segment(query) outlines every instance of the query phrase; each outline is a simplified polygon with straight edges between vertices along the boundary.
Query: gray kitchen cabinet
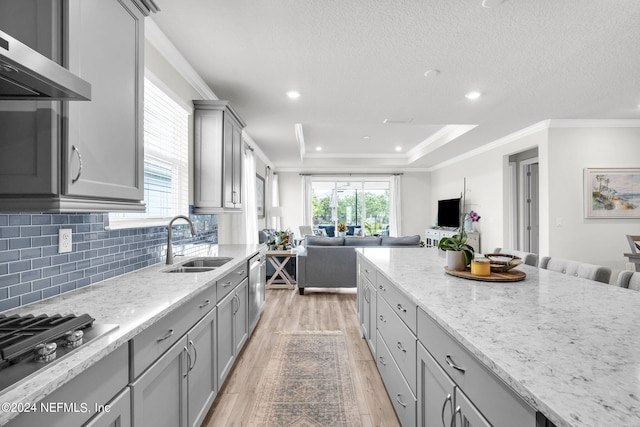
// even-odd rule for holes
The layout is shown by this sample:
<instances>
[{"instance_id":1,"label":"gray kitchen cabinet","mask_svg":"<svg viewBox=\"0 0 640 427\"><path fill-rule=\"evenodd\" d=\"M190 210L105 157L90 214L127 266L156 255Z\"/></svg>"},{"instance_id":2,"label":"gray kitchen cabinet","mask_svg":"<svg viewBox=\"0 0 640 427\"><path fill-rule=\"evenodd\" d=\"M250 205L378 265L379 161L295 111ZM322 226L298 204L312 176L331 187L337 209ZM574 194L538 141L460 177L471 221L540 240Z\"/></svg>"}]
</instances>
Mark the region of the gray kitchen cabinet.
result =
<instances>
[{"instance_id":1,"label":"gray kitchen cabinet","mask_svg":"<svg viewBox=\"0 0 640 427\"><path fill-rule=\"evenodd\" d=\"M56 211L109 211L144 210L143 195L143 159L142 115L143 101L144 13L134 0L70 0L66 2L25 2L24 7L15 7L15 2L7 1L14 9L7 18L30 22L22 33L16 29L16 35L48 57L63 64L92 85L91 101L14 101L6 103L0 114L0 143L4 154L0 163L0 209Z\"/></svg>"},{"instance_id":2,"label":"gray kitchen cabinet","mask_svg":"<svg viewBox=\"0 0 640 427\"><path fill-rule=\"evenodd\" d=\"M365 339L374 358L376 354L376 320L377 316L376 291L376 272L374 267L362 259L359 259L358 278L358 292L357 296L358 304L358 312L360 324L361 335Z\"/></svg>"},{"instance_id":3,"label":"gray kitchen cabinet","mask_svg":"<svg viewBox=\"0 0 640 427\"><path fill-rule=\"evenodd\" d=\"M216 323L217 315L215 307L188 333L188 343L190 367L188 378L188 426L193 427L200 426L217 394L216 347Z\"/></svg>"},{"instance_id":4,"label":"gray kitchen cabinet","mask_svg":"<svg viewBox=\"0 0 640 427\"><path fill-rule=\"evenodd\" d=\"M221 387L232 368L237 356L248 339L249 326L248 315L248 280L246 277L232 292L228 293L222 301L218 303L218 342L217 353L218 375L218 383Z\"/></svg>"},{"instance_id":5,"label":"gray kitchen cabinet","mask_svg":"<svg viewBox=\"0 0 640 427\"><path fill-rule=\"evenodd\" d=\"M420 343L418 344L417 355L417 426L423 427L436 426L451 426L454 412L454 404L455 384Z\"/></svg>"},{"instance_id":6,"label":"gray kitchen cabinet","mask_svg":"<svg viewBox=\"0 0 640 427\"><path fill-rule=\"evenodd\" d=\"M130 390L128 387L124 390L104 407L101 412L96 415L87 423L82 426L85 427L131 427L131 413Z\"/></svg>"},{"instance_id":7,"label":"gray kitchen cabinet","mask_svg":"<svg viewBox=\"0 0 640 427\"><path fill-rule=\"evenodd\" d=\"M454 402L451 413L456 421L452 426L467 426L480 427L492 425L496 427L523 426L536 427L536 412L520 398L503 382L483 366L480 362L420 308L417 314L419 349L418 371L426 369L421 364L431 367L431 372L442 372L455 384ZM429 358L420 351L421 345L427 350ZM424 404L424 400L419 398L418 413L421 413L420 405ZM426 379L422 373L418 372L418 381ZM441 369L437 371L433 366L433 362ZM433 383L429 387L436 387Z\"/></svg>"},{"instance_id":8,"label":"gray kitchen cabinet","mask_svg":"<svg viewBox=\"0 0 640 427\"><path fill-rule=\"evenodd\" d=\"M458 387L421 344L418 344L418 391L417 396L418 402L417 425L425 427L439 425L450 427L491 427L491 425Z\"/></svg>"},{"instance_id":9,"label":"gray kitchen cabinet","mask_svg":"<svg viewBox=\"0 0 640 427\"><path fill-rule=\"evenodd\" d=\"M57 427L80 426L89 421L92 416L96 418L96 408L103 407L117 399L121 392L127 388L129 369L129 354L127 345L123 345L71 380L60 387L36 404L38 410L23 413L7 423L7 427ZM127 415L125 404L121 401L122 405L114 405L113 414L120 418L122 427L128 426ZM103 424L96 419L95 427L110 424L104 419L106 424ZM60 409L59 404L67 405L65 409ZM52 408L49 411L43 408Z\"/></svg>"},{"instance_id":10,"label":"gray kitchen cabinet","mask_svg":"<svg viewBox=\"0 0 640 427\"><path fill-rule=\"evenodd\" d=\"M187 403L188 372L190 365L188 359L188 339L186 335L179 340L143 374L131 384L133 413L133 427L184 427L188 425Z\"/></svg>"},{"instance_id":11,"label":"gray kitchen cabinet","mask_svg":"<svg viewBox=\"0 0 640 427\"><path fill-rule=\"evenodd\" d=\"M242 130L246 125L227 101L209 100L194 100L194 212L203 214L240 211L243 205L242 183L243 147Z\"/></svg>"}]
</instances>

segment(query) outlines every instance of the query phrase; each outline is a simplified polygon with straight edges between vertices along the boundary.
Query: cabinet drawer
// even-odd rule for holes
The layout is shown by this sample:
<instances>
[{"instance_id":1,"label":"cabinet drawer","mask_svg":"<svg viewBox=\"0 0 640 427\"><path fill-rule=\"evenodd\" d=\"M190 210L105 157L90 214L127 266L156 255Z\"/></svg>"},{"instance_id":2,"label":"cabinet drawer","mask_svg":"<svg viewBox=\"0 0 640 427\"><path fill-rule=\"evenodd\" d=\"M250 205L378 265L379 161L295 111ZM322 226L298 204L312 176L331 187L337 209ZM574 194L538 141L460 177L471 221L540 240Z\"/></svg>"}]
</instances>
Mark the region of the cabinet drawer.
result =
<instances>
[{"instance_id":1,"label":"cabinet drawer","mask_svg":"<svg viewBox=\"0 0 640 427\"><path fill-rule=\"evenodd\" d=\"M377 319L377 329L384 340L396 363L415 394L416 390L416 358L417 342L415 336L394 312L392 308L379 296L377 303L378 316Z\"/></svg>"},{"instance_id":2,"label":"cabinet drawer","mask_svg":"<svg viewBox=\"0 0 640 427\"><path fill-rule=\"evenodd\" d=\"M445 331L429 316L422 309L418 309L418 339L439 364L451 377L457 385L491 423L495 427L516 425L527 426L535 426L535 411L523 401L503 382L488 370L481 362Z\"/></svg>"},{"instance_id":3,"label":"cabinet drawer","mask_svg":"<svg viewBox=\"0 0 640 427\"><path fill-rule=\"evenodd\" d=\"M53 408L62 403L71 407L68 411L59 409L55 412L40 411L23 413L9 422L8 427L63 427L83 425L94 413L95 405L104 405L125 388L128 382L128 346L123 345L53 392L37 404L39 409L41 404L52 404ZM87 412L82 410L82 405L86 405Z\"/></svg>"},{"instance_id":4,"label":"cabinet drawer","mask_svg":"<svg viewBox=\"0 0 640 427\"><path fill-rule=\"evenodd\" d=\"M361 275L367 278L369 282L375 286L377 282L376 281L376 268L369 263L361 257L358 257L359 261L359 271Z\"/></svg>"},{"instance_id":5,"label":"cabinet drawer","mask_svg":"<svg viewBox=\"0 0 640 427\"><path fill-rule=\"evenodd\" d=\"M216 295L216 286L211 286L180 307L169 313L154 324L129 341L132 359L131 370L131 380L135 379L176 342L202 317L215 307Z\"/></svg>"},{"instance_id":6,"label":"cabinet drawer","mask_svg":"<svg viewBox=\"0 0 640 427\"><path fill-rule=\"evenodd\" d=\"M217 302L219 302L240 283L243 279L247 277L247 264L248 263L244 262L232 271L222 278L217 281Z\"/></svg>"},{"instance_id":7,"label":"cabinet drawer","mask_svg":"<svg viewBox=\"0 0 640 427\"><path fill-rule=\"evenodd\" d=\"M381 295L393 310L404 322L415 335L416 330L416 313L417 307L415 303L403 293L385 277L378 273L377 278L377 283L378 295Z\"/></svg>"},{"instance_id":8,"label":"cabinet drawer","mask_svg":"<svg viewBox=\"0 0 640 427\"><path fill-rule=\"evenodd\" d=\"M402 426L416 426L416 398L400 372L399 368L395 363L388 348L381 337L378 332L378 341L376 362L387 391Z\"/></svg>"}]
</instances>

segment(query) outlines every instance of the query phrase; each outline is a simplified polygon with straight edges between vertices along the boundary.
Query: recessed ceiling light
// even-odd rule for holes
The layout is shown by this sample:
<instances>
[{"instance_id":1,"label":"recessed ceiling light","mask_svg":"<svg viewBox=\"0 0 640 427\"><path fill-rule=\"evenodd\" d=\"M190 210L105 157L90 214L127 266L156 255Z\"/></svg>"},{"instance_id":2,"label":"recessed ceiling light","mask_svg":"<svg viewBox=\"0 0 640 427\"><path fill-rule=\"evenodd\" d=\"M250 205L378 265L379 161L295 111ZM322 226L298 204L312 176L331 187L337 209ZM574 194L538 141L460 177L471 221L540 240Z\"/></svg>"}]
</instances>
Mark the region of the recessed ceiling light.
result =
<instances>
[{"instance_id":1,"label":"recessed ceiling light","mask_svg":"<svg viewBox=\"0 0 640 427\"><path fill-rule=\"evenodd\" d=\"M321 146L317 146L316 149L316 151L322 151L322 147Z\"/></svg>"},{"instance_id":2,"label":"recessed ceiling light","mask_svg":"<svg viewBox=\"0 0 640 427\"><path fill-rule=\"evenodd\" d=\"M481 96L481 92L477 91L472 91L465 94L465 97L470 100L474 100L479 98Z\"/></svg>"},{"instance_id":3,"label":"recessed ceiling light","mask_svg":"<svg viewBox=\"0 0 640 427\"><path fill-rule=\"evenodd\" d=\"M370 139L370 137L368 136L364 136L363 139Z\"/></svg>"},{"instance_id":4,"label":"recessed ceiling light","mask_svg":"<svg viewBox=\"0 0 640 427\"><path fill-rule=\"evenodd\" d=\"M395 149L395 151L399 151L398 152L402 150L402 147L400 146L396 146Z\"/></svg>"},{"instance_id":5,"label":"recessed ceiling light","mask_svg":"<svg viewBox=\"0 0 640 427\"><path fill-rule=\"evenodd\" d=\"M429 69L431 70L427 70L424 74L425 77L429 78L433 78L439 75L440 73L440 71L436 69Z\"/></svg>"},{"instance_id":6,"label":"recessed ceiling light","mask_svg":"<svg viewBox=\"0 0 640 427\"><path fill-rule=\"evenodd\" d=\"M299 92L292 90L286 93L287 96L292 99L296 99L300 97L301 95Z\"/></svg>"}]
</instances>

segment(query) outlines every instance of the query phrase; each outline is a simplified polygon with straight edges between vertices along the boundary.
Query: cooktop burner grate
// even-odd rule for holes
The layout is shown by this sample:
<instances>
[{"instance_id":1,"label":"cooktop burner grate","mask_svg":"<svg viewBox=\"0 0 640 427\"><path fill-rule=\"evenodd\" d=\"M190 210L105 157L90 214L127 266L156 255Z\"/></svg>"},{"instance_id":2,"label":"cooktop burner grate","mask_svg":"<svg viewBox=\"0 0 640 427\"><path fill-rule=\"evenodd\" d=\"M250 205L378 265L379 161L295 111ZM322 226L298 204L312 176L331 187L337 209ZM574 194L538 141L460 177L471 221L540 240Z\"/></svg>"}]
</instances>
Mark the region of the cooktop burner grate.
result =
<instances>
[{"instance_id":1,"label":"cooktop burner grate","mask_svg":"<svg viewBox=\"0 0 640 427\"><path fill-rule=\"evenodd\" d=\"M92 326L94 319L86 313L79 316L69 315L64 316L57 314L52 316L42 315L35 316L31 315L22 316L16 315L6 316L0 314L0 369L4 365L10 363L31 352L38 345L57 340L71 332Z\"/></svg>"}]
</instances>

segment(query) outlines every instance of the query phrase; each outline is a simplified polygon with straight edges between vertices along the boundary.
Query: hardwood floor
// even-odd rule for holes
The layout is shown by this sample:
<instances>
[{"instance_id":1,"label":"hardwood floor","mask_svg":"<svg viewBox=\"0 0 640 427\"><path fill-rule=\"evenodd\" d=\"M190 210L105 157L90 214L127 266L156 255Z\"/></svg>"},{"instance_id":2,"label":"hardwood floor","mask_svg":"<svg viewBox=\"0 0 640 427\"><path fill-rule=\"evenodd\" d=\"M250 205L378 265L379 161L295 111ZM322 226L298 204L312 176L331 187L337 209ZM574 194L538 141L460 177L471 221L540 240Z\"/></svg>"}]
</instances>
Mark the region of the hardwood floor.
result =
<instances>
[{"instance_id":1,"label":"hardwood floor","mask_svg":"<svg viewBox=\"0 0 640 427\"><path fill-rule=\"evenodd\" d=\"M360 336L358 322L356 315L356 289L322 289L315 292L313 288L306 288L304 296L299 295L297 290L267 290L267 298L264 311L251 339L246 345L227 381L217 397L202 425L207 427L236 426L246 426L255 397L256 388L268 361L274 341L272 337L275 331L319 330L341 330L346 338L350 365L357 397L362 427L377 426L400 426L366 342Z\"/></svg>"}]
</instances>

